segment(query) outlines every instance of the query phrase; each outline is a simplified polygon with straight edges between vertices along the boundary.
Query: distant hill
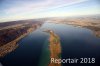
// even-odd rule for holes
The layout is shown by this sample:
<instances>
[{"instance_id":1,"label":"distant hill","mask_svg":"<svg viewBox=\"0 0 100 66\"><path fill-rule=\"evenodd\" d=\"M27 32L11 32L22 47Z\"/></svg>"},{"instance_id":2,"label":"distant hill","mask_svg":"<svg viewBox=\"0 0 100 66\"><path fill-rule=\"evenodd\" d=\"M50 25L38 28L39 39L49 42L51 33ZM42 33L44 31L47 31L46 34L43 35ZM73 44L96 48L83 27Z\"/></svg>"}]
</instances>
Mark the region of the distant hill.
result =
<instances>
[{"instance_id":1,"label":"distant hill","mask_svg":"<svg viewBox=\"0 0 100 66\"><path fill-rule=\"evenodd\" d=\"M19 24L29 23L33 23L40 22L33 19L28 19L30 20L23 20L15 21L3 22L0 23L0 28L9 26Z\"/></svg>"}]
</instances>

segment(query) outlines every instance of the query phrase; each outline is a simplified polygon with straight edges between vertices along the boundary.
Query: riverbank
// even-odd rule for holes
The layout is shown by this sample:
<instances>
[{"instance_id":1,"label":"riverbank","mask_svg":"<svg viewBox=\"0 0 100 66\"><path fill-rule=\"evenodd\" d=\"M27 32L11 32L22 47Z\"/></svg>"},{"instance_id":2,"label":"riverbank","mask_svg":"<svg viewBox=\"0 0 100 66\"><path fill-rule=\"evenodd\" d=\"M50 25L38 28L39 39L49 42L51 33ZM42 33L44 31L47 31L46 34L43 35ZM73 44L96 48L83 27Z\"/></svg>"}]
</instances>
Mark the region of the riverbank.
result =
<instances>
[{"instance_id":1,"label":"riverbank","mask_svg":"<svg viewBox=\"0 0 100 66\"><path fill-rule=\"evenodd\" d=\"M30 33L34 30L35 30L34 27L29 28L27 31L28 32L21 35L21 36L10 42L0 47L0 57L2 57L11 52L15 50L18 46L17 42L21 39L28 35Z\"/></svg>"},{"instance_id":2,"label":"riverbank","mask_svg":"<svg viewBox=\"0 0 100 66\"><path fill-rule=\"evenodd\" d=\"M79 17L75 17L63 18L53 18L48 20L49 23L53 23L51 22L58 24L62 24L71 25L77 27L86 28L92 30L94 35L99 38L100 38L100 16L96 17L97 16L83 16Z\"/></svg>"}]
</instances>

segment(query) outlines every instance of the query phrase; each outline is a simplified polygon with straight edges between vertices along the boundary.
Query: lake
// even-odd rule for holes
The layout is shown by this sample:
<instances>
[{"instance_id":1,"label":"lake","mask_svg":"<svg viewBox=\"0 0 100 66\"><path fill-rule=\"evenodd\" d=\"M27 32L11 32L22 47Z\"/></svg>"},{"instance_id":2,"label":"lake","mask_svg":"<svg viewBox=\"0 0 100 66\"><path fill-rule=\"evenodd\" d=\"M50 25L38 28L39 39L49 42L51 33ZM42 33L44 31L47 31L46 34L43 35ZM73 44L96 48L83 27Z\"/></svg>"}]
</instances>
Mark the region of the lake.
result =
<instances>
[{"instance_id":1,"label":"lake","mask_svg":"<svg viewBox=\"0 0 100 66\"><path fill-rule=\"evenodd\" d=\"M76 66L74 65L78 66L82 66L83 65L88 66L92 66L92 65L94 66L99 64L100 58L100 38L96 37L92 31L88 29L84 28L77 27L70 25L60 24L48 23L44 23L41 27L31 33L22 39L18 42L19 46L16 50L10 53L2 58L0 58L0 61L3 66L40 66L39 63L40 65L40 60L44 58L45 60L45 54L43 55L42 56L43 52L43 51L48 50L49 47L48 46L46 42L48 41L49 34L48 34L42 31L48 29L49 29L54 31L60 38L62 50L61 56L62 54L62 59L71 58L94 58L96 59L96 63L94 64L74 64L76 65L70 64L61 64L64 66L73 66L71 65ZM44 63L44 64L48 64L46 63L48 62ZM41 66L43 66L42 64ZM48 60L48 57L47 58Z\"/></svg>"}]
</instances>

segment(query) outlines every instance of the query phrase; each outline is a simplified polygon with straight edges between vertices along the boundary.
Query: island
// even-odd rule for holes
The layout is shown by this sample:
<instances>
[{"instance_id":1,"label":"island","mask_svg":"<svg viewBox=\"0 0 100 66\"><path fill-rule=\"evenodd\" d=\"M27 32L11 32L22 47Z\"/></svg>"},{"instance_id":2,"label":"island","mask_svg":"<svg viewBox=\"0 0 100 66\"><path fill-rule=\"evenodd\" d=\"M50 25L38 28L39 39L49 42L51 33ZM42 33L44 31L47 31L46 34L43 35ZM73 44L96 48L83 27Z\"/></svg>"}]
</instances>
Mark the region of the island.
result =
<instances>
[{"instance_id":1,"label":"island","mask_svg":"<svg viewBox=\"0 0 100 66\"><path fill-rule=\"evenodd\" d=\"M58 35L53 32L55 31L50 30L46 30L43 32L46 32L50 34L49 41L49 46L50 54L50 58L60 59L61 57L61 48L60 39ZM56 63L52 63L50 62L48 66L61 66L61 62L60 64Z\"/></svg>"}]
</instances>

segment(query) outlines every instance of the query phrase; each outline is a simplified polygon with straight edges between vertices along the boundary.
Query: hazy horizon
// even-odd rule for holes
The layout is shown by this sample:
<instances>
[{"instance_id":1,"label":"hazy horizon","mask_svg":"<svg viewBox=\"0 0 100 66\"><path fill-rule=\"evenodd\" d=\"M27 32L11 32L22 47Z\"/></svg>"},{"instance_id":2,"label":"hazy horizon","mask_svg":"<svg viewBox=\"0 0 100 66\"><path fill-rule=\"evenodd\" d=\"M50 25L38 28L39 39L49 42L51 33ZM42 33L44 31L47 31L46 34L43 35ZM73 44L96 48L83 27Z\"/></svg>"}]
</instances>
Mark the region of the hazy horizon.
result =
<instances>
[{"instance_id":1,"label":"hazy horizon","mask_svg":"<svg viewBox=\"0 0 100 66\"><path fill-rule=\"evenodd\" d=\"M100 8L99 10L100 4L99 6L100 1L98 0L0 0L0 22L13 21L19 20L30 19L40 18L55 17L68 17L72 16L87 15L93 15L100 14Z\"/></svg>"}]
</instances>

